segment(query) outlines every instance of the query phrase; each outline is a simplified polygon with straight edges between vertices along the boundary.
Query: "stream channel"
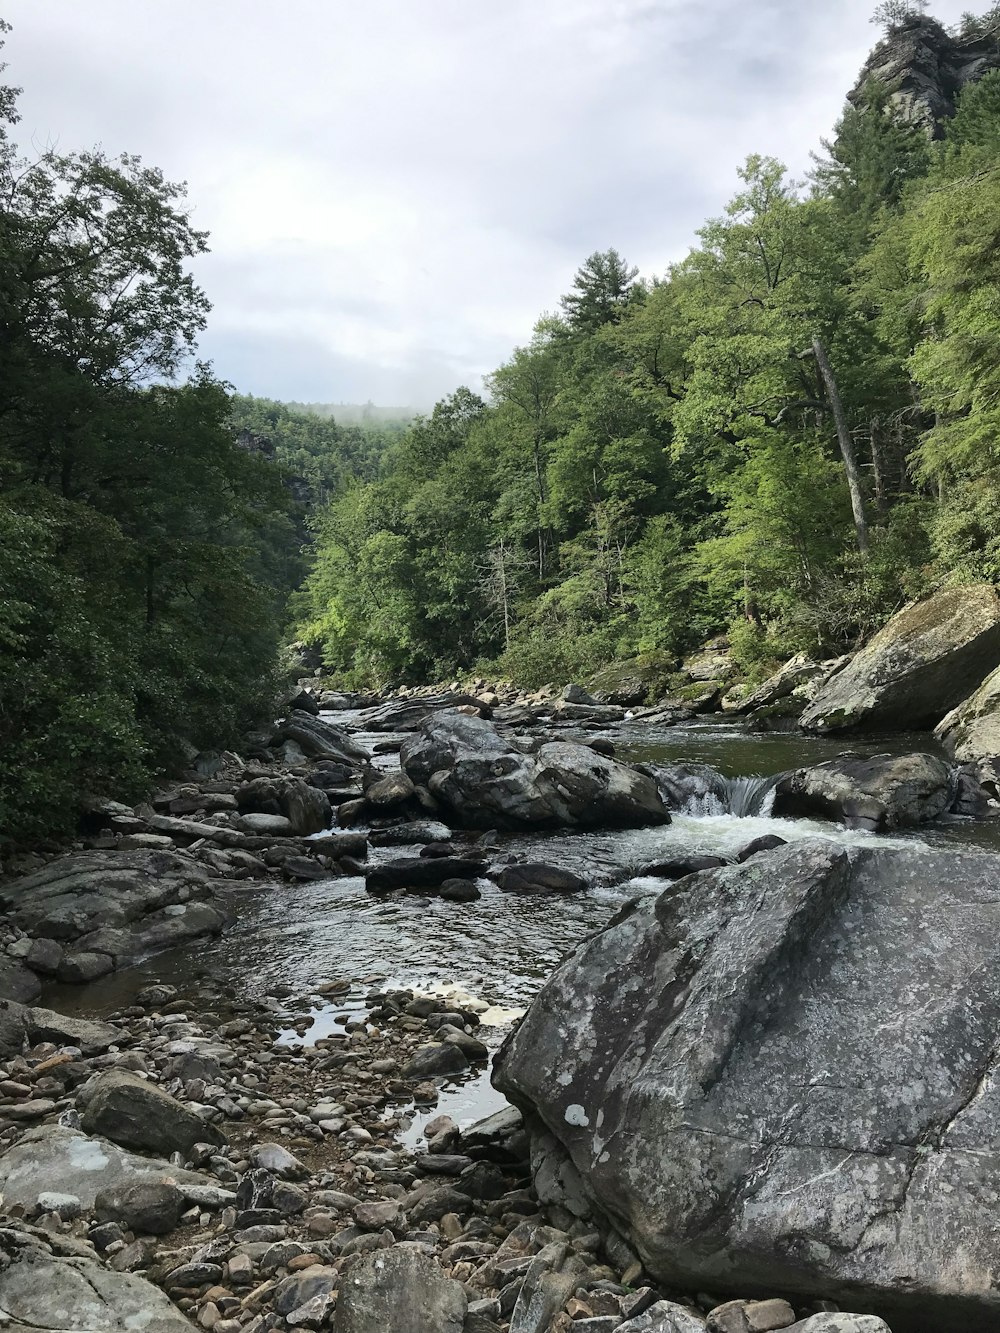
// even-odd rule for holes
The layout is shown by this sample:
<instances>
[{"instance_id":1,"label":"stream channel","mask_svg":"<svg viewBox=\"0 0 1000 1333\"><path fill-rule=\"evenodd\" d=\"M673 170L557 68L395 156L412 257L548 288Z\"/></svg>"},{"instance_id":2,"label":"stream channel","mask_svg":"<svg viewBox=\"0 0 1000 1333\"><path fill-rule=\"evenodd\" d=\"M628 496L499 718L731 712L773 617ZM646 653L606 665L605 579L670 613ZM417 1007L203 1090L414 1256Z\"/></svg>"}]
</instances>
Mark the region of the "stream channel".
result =
<instances>
[{"instance_id":1,"label":"stream channel","mask_svg":"<svg viewBox=\"0 0 1000 1333\"><path fill-rule=\"evenodd\" d=\"M361 877L298 883L233 883L234 924L219 938L197 941L80 988L52 986L44 1001L66 1012L98 1016L130 1003L138 987L153 981L172 983L184 992L195 982L209 982L235 1001L272 997L275 1010L289 1009L288 1043L310 1043L366 1016L366 995L373 986L472 996L485 1009L479 1033L493 1048L566 952L609 920L625 900L641 894L662 892L668 881L634 875L640 866L686 854L707 853L730 857L754 838L773 832L789 841L818 835L846 845L974 845L1000 851L1000 821L945 820L913 832L889 836L849 830L830 823L732 812L768 806L765 777L852 751L863 754L941 751L928 734L816 739L796 733L755 734L730 717L707 717L666 729L629 721L598 731L559 730L560 740L607 736L621 760L666 763L684 761L708 764L730 780L730 811L713 810L711 801L674 815L668 826L639 830L498 835L494 865L511 856L563 866L588 878L592 888L576 895L512 896L482 879L480 901L460 904L405 893L378 900L367 894ZM436 1106L414 1114L403 1142L416 1149L423 1123L444 1111L465 1125L503 1105L485 1071L446 1085ZM322 715L337 727L347 726L367 748L404 736L363 731L364 714L341 712ZM313 993L331 979L350 981L352 989L329 1003ZM372 862L417 853L418 848L371 848ZM314 1020L304 1036L294 1030L291 1017L307 1014ZM373 762L387 770L398 766L396 754L379 754Z\"/></svg>"}]
</instances>

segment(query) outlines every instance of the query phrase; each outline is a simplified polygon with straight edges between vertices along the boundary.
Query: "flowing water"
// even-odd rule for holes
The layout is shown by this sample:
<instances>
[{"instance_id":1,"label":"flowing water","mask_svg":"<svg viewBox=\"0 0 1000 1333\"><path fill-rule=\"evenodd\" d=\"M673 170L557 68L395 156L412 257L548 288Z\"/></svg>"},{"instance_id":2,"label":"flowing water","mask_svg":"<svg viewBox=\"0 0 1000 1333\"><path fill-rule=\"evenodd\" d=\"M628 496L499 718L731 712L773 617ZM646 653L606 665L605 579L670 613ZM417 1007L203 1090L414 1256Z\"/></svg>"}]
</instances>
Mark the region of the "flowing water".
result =
<instances>
[{"instance_id":1,"label":"flowing water","mask_svg":"<svg viewBox=\"0 0 1000 1333\"><path fill-rule=\"evenodd\" d=\"M819 762L850 750L866 754L936 749L927 734L838 740L784 734L756 735L728 719L706 719L667 729L652 729L632 721L604 732L622 759L660 763L680 761L709 764L727 778L724 800L714 795L693 802L668 825L650 829L588 833L559 832L499 836L495 863L509 855L561 865L584 875L593 887L576 895L510 896L483 879L481 900L466 905L410 894L375 900L358 877L297 884L277 882L246 888L233 884L236 924L219 939L198 942L92 984L83 996L77 988L56 987L48 998L57 1006L97 1014L130 1002L137 986L151 979L189 986L192 978L209 977L236 998L310 994L333 978L365 983L344 1000L295 1006L315 1019L305 1041L338 1029L343 1014L364 1015L364 991L374 983L430 990L456 986L492 1007L502 1033L504 1019L525 1006L560 959L583 938L606 923L628 897L663 891L666 881L641 875L642 866L692 853L731 856L752 839L773 832L789 841L821 835L842 844L879 845L973 842L1000 850L1000 822L954 821L890 838L818 821L774 819L767 813L774 776L790 768ZM448 1111L461 1121L492 1110L497 1098L483 1076L448 1088L433 1113ZM416 853L417 849L373 849L372 860ZM403 738L361 733L357 737L369 746ZM394 754L378 755L379 766L395 767ZM331 722L360 721L357 715L335 714ZM559 735L575 739L596 734L566 730ZM419 1117L409 1133L415 1142L423 1117ZM301 1040L289 1027L288 1040Z\"/></svg>"}]
</instances>

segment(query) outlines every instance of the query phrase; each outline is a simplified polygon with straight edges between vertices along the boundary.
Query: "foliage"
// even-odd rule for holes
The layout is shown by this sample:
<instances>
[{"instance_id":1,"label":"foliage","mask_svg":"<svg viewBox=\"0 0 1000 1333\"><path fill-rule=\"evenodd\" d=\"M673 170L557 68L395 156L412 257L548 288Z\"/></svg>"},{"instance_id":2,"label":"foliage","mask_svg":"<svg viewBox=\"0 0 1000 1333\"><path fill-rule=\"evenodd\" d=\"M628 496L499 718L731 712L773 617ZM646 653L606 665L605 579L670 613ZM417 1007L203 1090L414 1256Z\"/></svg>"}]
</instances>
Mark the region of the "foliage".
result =
<instances>
[{"instance_id":1,"label":"foliage","mask_svg":"<svg viewBox=\"0 0 1000 1333\"><path fill-rule=\"evenodd\" d=\"M6 125L0 135L0 587L0 750L0 835L13 838L71 828L81 798L95 792L137 795L154 771L176 760L184 746L233 743L267 701L279 621L281 573L291 536L279 473L264 461L234 446L227 393L204 366L181 378L209 309L186 264L205 248L205 236L192 227L181 189L133 157L47 152L28 162L19 157L9 132L16 120L13 97L5 94Z\"/></svg>"}]
</instances>

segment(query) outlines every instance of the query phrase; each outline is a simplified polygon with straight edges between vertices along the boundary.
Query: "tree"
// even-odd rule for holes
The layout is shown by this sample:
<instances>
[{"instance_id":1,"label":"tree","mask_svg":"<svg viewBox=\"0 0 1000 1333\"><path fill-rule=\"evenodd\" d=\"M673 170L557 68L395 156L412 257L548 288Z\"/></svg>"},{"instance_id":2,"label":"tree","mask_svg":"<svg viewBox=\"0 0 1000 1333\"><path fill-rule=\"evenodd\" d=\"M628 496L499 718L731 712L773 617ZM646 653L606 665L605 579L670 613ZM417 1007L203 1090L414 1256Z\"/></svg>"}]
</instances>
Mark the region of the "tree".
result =
<instances>
[{"instance_id":1,"label":"tree","mask_svg":"<svg viewBox=\"0 0 1000 1333\"><path fill-rule=\"evenodd\" d=\"M876 6L869 22L883 27L889 31L904 25L908 21L926 14L930 7L929 0L882 0Z\"/></svg>"},{"instance_id":2,"label":"tree","mask_svg":"<svg viewBox=\"0 0 1000 1333\"><path fill-rule=\"evenodd\" d=\"M639 298L640 289L634 285L639 269L628 264L614 248L591 254L573 277L573 291L562 298L561 305L570 328L577 333L592 333L605 324L618 322L631 302Z\"/></svg>"}]
</instances>

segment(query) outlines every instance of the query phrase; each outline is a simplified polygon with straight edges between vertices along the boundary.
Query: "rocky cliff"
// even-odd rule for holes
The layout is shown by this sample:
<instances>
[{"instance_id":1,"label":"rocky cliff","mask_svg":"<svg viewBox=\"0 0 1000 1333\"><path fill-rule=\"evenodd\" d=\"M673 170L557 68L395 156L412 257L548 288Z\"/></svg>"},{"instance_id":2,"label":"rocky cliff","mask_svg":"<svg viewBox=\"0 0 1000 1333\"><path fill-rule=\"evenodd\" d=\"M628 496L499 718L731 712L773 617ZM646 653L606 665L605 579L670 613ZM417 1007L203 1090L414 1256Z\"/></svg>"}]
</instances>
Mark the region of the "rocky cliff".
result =
<instances>
[{"instance_id":1,"label":"rocky cliff","mask_svg":"<svg viewBox=\"0 0 1000 1333\"><path fill-rule=\"evenodd\" d=\"M924 127L933 139L941 136L943 122L955 114L957 96L964 87L1000 66L1000 33L974 39L951 35L936 19L916 14L892 28L870 54L848 99L854 106L861 106L866 99L866 88L874 80L891 90L890 103L902 120Z\"/></svg>"}]
</instances>

